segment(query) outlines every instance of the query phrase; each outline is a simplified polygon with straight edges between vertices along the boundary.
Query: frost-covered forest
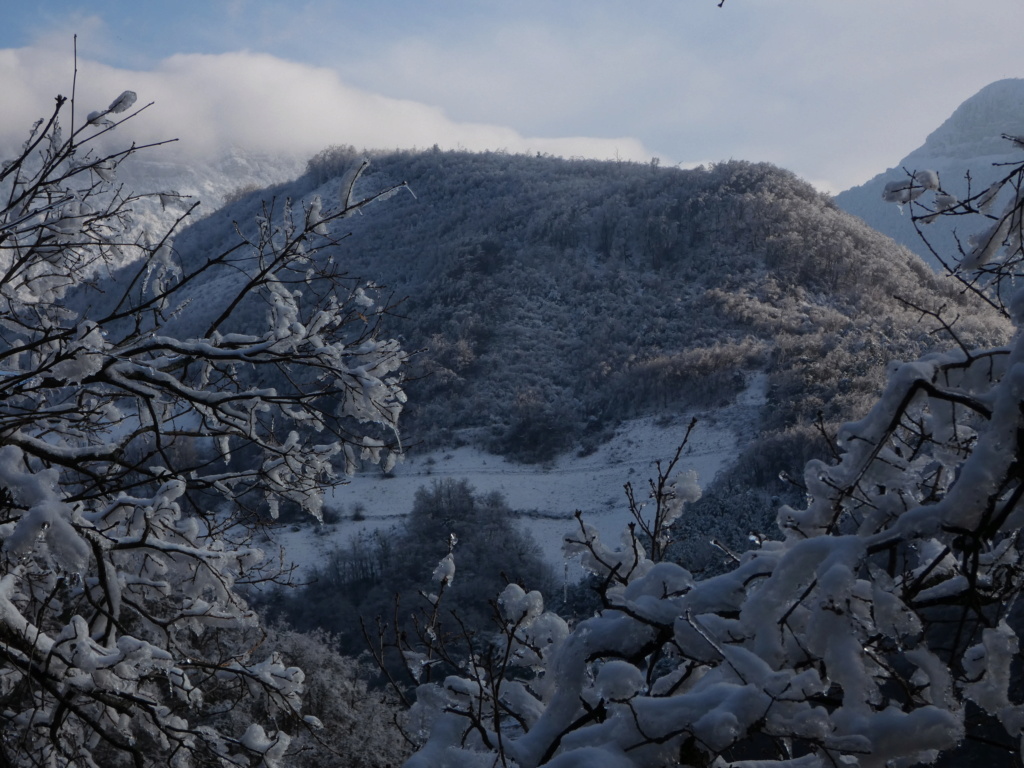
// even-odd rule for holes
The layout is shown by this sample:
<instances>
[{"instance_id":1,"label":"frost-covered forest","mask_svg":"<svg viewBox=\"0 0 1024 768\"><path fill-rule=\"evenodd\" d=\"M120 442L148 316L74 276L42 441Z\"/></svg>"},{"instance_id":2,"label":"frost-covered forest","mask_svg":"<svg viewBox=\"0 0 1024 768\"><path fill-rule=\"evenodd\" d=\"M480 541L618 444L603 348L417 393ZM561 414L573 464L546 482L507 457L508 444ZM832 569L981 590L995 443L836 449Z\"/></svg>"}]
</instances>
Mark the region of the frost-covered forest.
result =
<instances>
[{"instance_id":1,"label":"frost-covered forest","mask_svg":"<svg viewBox=\"0 0 1024 768\"><path fill-rule=\"evenodd\" d=\"M957 275L941 275L788 172L767 164L731 162L695 169L500 153L322 150L293 182L238 193L202 219L178 191L129 183L136 147L130 138L137 96L129 90L92 113L61 97L0 171L0 761L18 766L174 765L659 766L734 768L1021 763L1024 704L1020 698L1021 454L1020 291L1023 163L1003 167L996 186L954 195L934 172L914 171L884 191L918 225L944 215L986 221L949 256ZM324 491L362 470L390 474L408 451L469 445L528 464L595 450L625 420L729 404L757 377L767 378L767 397L749 443L705 489L685 464L689 430L646 485L634 480L621 500L633 521L618 542L605 541L580 513L566 532L565 548L590 574L578 584L561 584L502 496L449 479L422 487L400 525L341 547L303 583L273 542L280 523L322 525ZM688 543L695 517L718 519L720 559L695 566Z\"/></svg>"},{"instance_id":2,"label":"frost-covered forest","mask_svg":"<svg viewBox=\"0 0 1024 768\"><path fill-rule=\"evenodd\" d=\"M917 258L833 207L828 199L786 171L767 165L736 162L688 172L636 164L508 155L429 151L375 155L361 182L368 190L406 181L417 197L401 195L364 213L342 245L347 270L387 286L400 305L390 326L408 349L414 350L403 431L411 442L428 446L468 442L529 462L602 439L618 420L689 403L715 405L740 391L749 372L767 370L773 406L763 427L773 438L815 422L819 411L831 426L866 408L881 389L886 361L915 357L935 340L912 306L936 299L961 318L961 332L971 344L1005 339L1010 327L981 302L928 272ZM363 158L350 148L335 147L311 159L305 177L221 209L185 233L176 242L184 258L230 230L224 224L257 216L267 194L294 200L335 194L335 180ZM798 473L805 457L797 454L789 469Z\"/></svg>"}]
</instances>

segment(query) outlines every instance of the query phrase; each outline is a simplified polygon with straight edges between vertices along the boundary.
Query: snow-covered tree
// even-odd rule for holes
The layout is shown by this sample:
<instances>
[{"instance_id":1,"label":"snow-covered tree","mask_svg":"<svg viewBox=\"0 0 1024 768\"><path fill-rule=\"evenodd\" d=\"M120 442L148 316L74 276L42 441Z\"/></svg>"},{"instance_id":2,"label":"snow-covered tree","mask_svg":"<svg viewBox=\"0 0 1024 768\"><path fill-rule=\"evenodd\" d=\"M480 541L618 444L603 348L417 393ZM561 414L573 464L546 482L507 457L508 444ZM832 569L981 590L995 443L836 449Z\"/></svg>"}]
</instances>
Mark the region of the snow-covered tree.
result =
<instances>
[{"instance_id":1,"label":"snow-covered tree","mask_svg":"<svg viewBox=\"0 0 1024 768\"><path fill-rule=\"evenodd\" d=\"M303 701L303 716L316 718L321 726L311 729L300 729L293 735L286 761L288 768L319 768L338 765L347 768L396 768L411 752L399 726L405 710L392 690L371 686L372 670L358 660L338 652L338 639L318 630L308 633L272 626L267 629L266 644L279 649L285 663L310 671L304 682ZM255 697L248 697L225 715L217 724L222 728L245 728L252 721L266 715L263 702Z\"/></svg>"},{"instance_id":2,"label":"snow-covered tree","mask_svg":"<svg viewBox=\"0 0 1024 768\"><path fill-rule=\"evenodd\" d=\"M477 644L461 669L419 687L411 721L420 726L424 744L406 765L614 768L664 766L759 768L890 767L933 763L945 752L983 750L990 765L1021 765L1024 727L1024 689L1020 684L1020 595L1024 580L1024 338L1019 333L1007 346L976 350L955 343L953 351L892 366L887 386L870 413L840 430L835 462L812 461L806 466L807 507L783 507L777 513L780 539L759 541L722 574L698 580L683 565L652 558L634 526L617 546L608 545L584 521L566 543L600 579L603 609L572 628L545 608L540 595L510 584L497 601L501 627L488 644ZM990 200L1000 200L989 233L966 246L963 272L1019 325L1024 322L1022 229L1024 163L1009 169L1001 185L962 202L944 200L936 178L914 173L904 191L889 190L897 202L919 198L917 186L938 190L932 213L983 211ZM685 514L679 504L697 495L688 478L665 476L652 486L656 514L645 530L659 541L659 520ZM956 326L939 310L921 309L956 341Z\"/></svg>"},{"instance_id":3,"label":"snow-covered tree","mask_svg":"<svg viewBox=\"0 0 1024 768\"><path fill-rule=\"evenodd\" d=\"M274 515L282 502L320 515L323 487L339 480L334 463L352 470L361 458L390 465L398 455L397 421L404 399L398 374L405 357L396 342L378 336L378 321L385 310L366 287L344 281L333 260L317 258L318 247L336 242L331 225L369 203L351 196L356 173L343 182L337 204L269 202L254 229L238 226L235 245L190 265L179 262L171 232L138 234L132 224L132 207L141 199L117 184L118 166L142 147L109 150L111 134L137 113L135 93L125 91L106 108L84 115L74 98L57 97L51 116L38 122L19 151L0 166L0 763L36 766L278 764L290 744L286 731L299 726L303 674L262 643L257 619L237 588L270 575L251 537L260 514ZM247 696L263 696L266 720L234 731L219 731L224 713ZM232 274L231 290L191 303L198 287ZM154 198L181 211L179 226L191 209L186 200L167 192ZM174 330L194 326L198 317L203 332L186 337Z\"/></svg>"}]
</instances>

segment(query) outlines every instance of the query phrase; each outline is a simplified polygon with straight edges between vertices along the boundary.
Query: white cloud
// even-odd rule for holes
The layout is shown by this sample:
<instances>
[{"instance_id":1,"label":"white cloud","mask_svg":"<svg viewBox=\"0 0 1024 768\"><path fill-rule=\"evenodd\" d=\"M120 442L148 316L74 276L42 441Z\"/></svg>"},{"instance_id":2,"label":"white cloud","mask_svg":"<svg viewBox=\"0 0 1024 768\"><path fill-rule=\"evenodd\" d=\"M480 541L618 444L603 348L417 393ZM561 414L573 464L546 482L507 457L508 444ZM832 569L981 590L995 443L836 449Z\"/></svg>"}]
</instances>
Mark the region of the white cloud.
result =
<instances>
[{"instance_id":1,"label":"white cloud","mask_svg":"<svg viewBox=\"0 0 1024 768\"><path fill-rule=\"evenodd\" d=\"M602 0L425 3L408 0L376 5L316 0L290 5L263 0L238 0L212 5L190 0L174 7L123 2L122 15L77 16L42 38L30 71L0 67L0 106L25 99L26 86L43 97L31 114L45 112L47 99L70 84L70 28L78 29L81 56L129 68L109 71L84 59L80 82L103 104L126 86L159 103L143 120L155 135L177 135L193 150L244 140L271 149L289 145L306 154L333 142L378 147L442 145L637 159L660 155L666 164L699 158L765 160L783 165L833 191L861 182L913 150L962 101L993 80L1024 74L1024 54L1015 25L1000 22L1012 16L1021 0L991 0L984 10L960 0L861 0L839 4L810 0L728 2L721 10L715 0L654 0L637 6ZM160 57L164 51L201 51L220 55ZM224 53L242 47L276 55ZM20 111L4 109L6 131Z\"/></svg>"},{"instance_id":2,"label":"white cloud","mask_svg":"<svg viewBox=\"0 0 1024 768\"><path fill-rule=\"evenodd\" d=\"M529 137L502 126L452 120L439 108L414 101L385 97L347 85L334 70L287 61L267 54L240 52L223 54L181 54L165 59L147 72L119 69L83 59L78 62L78 117L94 109L103 108L125 88L137 91L141 103L156 101L121 137L143 142L179 137L181 150L192 156L207 156L231 145L310 155L331 144L351 144L361 148L460 147L476 150L488 149L638 160L650 159L652 153L634 138ZM69 56L53 56L53 45L12 50L0 50L0 111L6 117L0 131L0 144L9 147L22 140L32 120L50 112L55 94L70 95L72 69Z\"/></svg>"},{"instance_id":3,"label":"white cloud","mask_svg":"<svg viewBox=\"0 0 1024 768\"><path fill-rule=\"evenodd\" d=\"M684 161L692 156L774 161L834 190L865 180L910 152L962 101L992 80L1024 74L1024 53L1016 26L1000 22L1018 12L1019 0L994 0L984 7L955 0L863 0L833 3L809 0L729 2L720 10L714 0L656 0L638 5L568 0L546 14L536 0L525 0L503 15L493 12L465 21L447 36L411 28L376 39L377 56L363 55L345 64L347 76L363 87L439 104L458 119L488 119L513 125L520 131L550 134L588 125L590 130L637 136L656 153Z\"/></svg>"}]
</instances>

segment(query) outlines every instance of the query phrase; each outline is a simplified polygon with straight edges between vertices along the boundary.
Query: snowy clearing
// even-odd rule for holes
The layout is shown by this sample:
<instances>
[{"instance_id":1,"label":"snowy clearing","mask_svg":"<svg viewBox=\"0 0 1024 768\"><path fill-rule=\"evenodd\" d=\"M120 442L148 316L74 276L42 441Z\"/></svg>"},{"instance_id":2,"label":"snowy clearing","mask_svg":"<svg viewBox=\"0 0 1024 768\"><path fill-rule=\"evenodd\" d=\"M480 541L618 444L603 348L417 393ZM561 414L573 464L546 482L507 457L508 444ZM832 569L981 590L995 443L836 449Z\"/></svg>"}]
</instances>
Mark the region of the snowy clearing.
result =
<instances>
[{"instance_id":1,"label":"snowy clearing","mask_svg":"<svg viewBox=\"0 0 1024 768\"><path fill-rule=\"evenodd\" d=\"M575 529L574 512L579 509L607 542L616 539L630 519L623 489L625 482L633 483L638 500L645 499L648 479L656 476L656 461L668 462L682 440L692 414L684 413L672 419L646 418L627 422L616 432L615 437L589 456L565 455L546 465L523 465L468 447L410 455L387 478L374 471L355 476L349 484L336 488L325 505L341 512L341 522L319 526L281 526L274 539L285 548L286 558L305 570L323 561L327 553L346 544L357 534L401 524L419 488L444 479L466 480L479 492L502 492L522 523L535 536L547 560L558 567L565 561L561 549L563 537ZM753 376L747 389L729 406L700 414L679 468L695 470L704 487L734 458L757 420L757 413L765 402L766 375ZM579 568L571 566L565 571L570 578L579 578ZM353 512L358 504L364 520L353 520Z\"/></svg>"}]
</instances>

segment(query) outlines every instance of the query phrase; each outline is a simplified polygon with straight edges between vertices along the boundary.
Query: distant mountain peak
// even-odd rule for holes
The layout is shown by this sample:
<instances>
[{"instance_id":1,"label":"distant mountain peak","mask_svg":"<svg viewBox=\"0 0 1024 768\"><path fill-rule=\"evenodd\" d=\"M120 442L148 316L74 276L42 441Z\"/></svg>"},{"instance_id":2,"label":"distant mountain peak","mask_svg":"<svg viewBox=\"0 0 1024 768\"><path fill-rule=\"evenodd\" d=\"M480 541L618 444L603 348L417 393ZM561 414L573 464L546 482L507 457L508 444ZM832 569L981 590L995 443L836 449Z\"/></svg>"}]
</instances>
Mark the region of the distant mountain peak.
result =
<instances>
[{"instance_id":1,"label":"distant mountain peak","mask_svg":"<svg viewBox=\"0 0 1024 768\"><path fill-rule=\"evenodd\" d=\"M861 218L873 228L911 249L938 271L943 268L918 235L910 219L899 206L882 201L882 192L888 182L905 180L908 172L929 170L937 172L946 191L960 197L968 193L967 176L969 172L973 191L983 189L998 178L1005 169L996 163L1020 162L1024 155L1002 135L1024 135L1024 79L1012 78L997 81L986 86L965 101L926 139L925 143L888 169L861 185L845 191L835 197L835 203L845 211ZM958 237L961 242L984 222L957 217L952 220L940 220L928 226L927 233L931 246L949 264L956 262Z\"/></svg>"},{"instance_id":2,"label":"distant mountain peak","mask_svg":"<svg viewBox=\"0 0 1024 768\"><path fill-rule=\"evenodd\" d=\"M1007 133L1018 135L1024 132L1024 78L1010 78L997 81L986 86L962 103L943 124L928 136L923 146L908 155L903 164L910 162L919 157L942 157L966 159L1006 154L1009 148L1002 134Z\"/></svg>"}]
</instances>

